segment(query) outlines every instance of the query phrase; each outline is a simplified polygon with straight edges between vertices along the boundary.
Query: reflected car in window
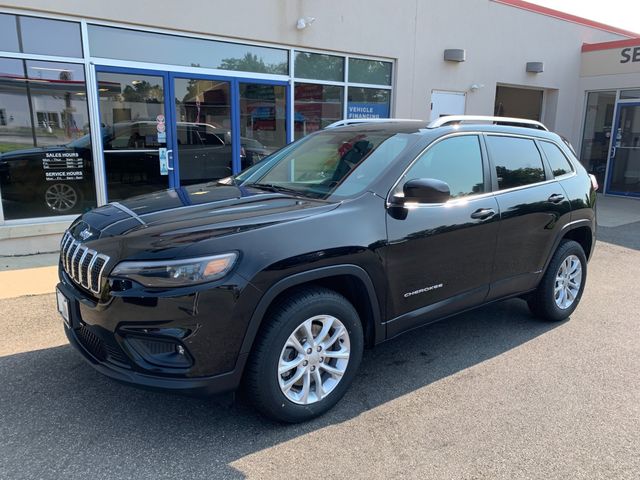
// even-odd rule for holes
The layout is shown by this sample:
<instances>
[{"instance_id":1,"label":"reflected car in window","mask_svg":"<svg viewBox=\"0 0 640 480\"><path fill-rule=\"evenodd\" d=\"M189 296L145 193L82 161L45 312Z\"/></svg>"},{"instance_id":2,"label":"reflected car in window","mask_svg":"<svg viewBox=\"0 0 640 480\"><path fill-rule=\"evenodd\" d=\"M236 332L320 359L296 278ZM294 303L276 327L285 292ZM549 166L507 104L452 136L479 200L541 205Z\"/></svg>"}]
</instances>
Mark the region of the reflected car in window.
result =
<instances>
[{"instance_id":1,"label":"reflected car in window","mask_svg":"<svg viewBox=\"0 0 640 480\"><path fill-rule=\"evenodd\" d=\"M32 216L42 216L80 213L95 206L94 176L90 134L66 144L17 150L0 154L0 185L3 201L8 203L33 202ZM111 128L103 128L102 132L106 177L111 199L121 199L130 197L130 185L134 183L146 185L148 192L168 188L167 176L161 175L158 158L158 149L166 145L158 142L155 122L150 121L118 122ZM180 181L185 185L219 179L232 174L232 148L230 131L219 126L200 123L178 122L177 129ZM241 138L241 169L248 168L266 157L273 151L254 139Z\"/></svg>"}]
</instances>

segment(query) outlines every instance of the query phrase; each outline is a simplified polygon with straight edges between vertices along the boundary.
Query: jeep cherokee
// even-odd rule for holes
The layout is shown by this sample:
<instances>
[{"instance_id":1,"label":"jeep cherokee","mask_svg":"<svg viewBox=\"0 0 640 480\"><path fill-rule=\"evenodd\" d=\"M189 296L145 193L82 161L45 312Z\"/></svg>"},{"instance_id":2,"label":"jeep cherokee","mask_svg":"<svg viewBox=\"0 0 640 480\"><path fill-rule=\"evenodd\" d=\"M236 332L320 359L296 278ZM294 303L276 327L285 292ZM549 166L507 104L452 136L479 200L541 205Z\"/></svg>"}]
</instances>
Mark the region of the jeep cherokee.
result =
<instances>
[{"instance_id":1,"label":"jeep cherokee","mask_svg":"<svg viewBox=\"0 0 640 480\"><path fill-rule=\"evenodd\" d=\"M419 121L372 121L326 129L292 143L234 177L109 203L86 213L74 221L62 239L57 297L69 341L95 369L114 379L139 386L191 393L220 393L233 391L242 385L261 413L284 422L299 422L321 414L337 403L354 379L365 346L373 346L409 330L485 304L510 297L522 297L536 316L553 321L565 320L576 309L584 289L595 233L595 179L589 176L567 143L537 122L501 117L444 117L430 124Z\"/></svg>"}]
</instances>

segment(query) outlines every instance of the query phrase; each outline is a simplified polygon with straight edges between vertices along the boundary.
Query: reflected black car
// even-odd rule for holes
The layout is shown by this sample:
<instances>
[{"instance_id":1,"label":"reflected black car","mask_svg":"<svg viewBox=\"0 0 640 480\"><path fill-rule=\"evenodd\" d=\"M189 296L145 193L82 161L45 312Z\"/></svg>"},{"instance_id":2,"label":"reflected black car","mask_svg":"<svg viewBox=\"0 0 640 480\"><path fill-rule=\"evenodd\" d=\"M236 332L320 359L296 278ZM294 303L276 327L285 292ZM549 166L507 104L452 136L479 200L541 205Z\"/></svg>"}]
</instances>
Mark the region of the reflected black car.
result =
<instances>
[{"instance_id":1,"label":"reflected black car","mask_svg":"<svg viewBox=\"0 0 640 480\"><path fill-rule=\"evenodd\" d=\"M30 208L30 216L40 216L79 213L95 206L94 176L90 135L85 135L65 145L59 145L17 150L0 154L0 186L7 216L11 218L11 211ZM106 179L110 198L119 199L130 197L133 192L150 192L167 188L168 178L160 172L158 149L166 144L159 143L155 122L145 121L116 123L112 128L102 130ZM177 126L177 140L180 158L180 181L185 185L226 177L232 174L232 152L230 132L208 124L179 122ZM241 166L244 170L273 152L255 139L241 138Z\"/></svg>"},{"instance_id":2,"label":"reflected black car","mask_svg":"<svg viewBox=\"0 0 640 480\"><path fill-rule=\"evenodd\" d=\"M469 119L470 125L456 117L429 124L416 121L388 121L333 128L310 135L278 151L238 175L214 182L163 191L96 208L75 220L62 239L57 300L69 341L95 369L114 379L139 386L195 394L232 392L242 385L248 397L265 415L287 422L303 421L325 412L339 401L355 377L365 346L373 346L412 329L485 304L514 296L524 299L535 316L555 322L568 318L579 305L595 240L595 183L562 139L535 122L506 119Z\"/></svg>"}]
</instances>

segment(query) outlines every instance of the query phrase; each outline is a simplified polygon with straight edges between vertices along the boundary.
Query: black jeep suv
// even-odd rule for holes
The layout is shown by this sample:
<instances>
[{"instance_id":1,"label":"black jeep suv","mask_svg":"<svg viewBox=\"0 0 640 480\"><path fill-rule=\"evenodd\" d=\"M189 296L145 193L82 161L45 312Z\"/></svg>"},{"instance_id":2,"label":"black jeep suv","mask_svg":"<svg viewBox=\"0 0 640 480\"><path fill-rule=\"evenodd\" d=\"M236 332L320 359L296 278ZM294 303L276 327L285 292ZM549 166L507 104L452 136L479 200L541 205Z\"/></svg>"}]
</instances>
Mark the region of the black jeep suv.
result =
<instances>
[{"instance_id":1,"label":"black jeep suv","mask_svg":"<svg viewBox=\"0 0 640 480\"><path fill-rule=\"evenodd\" d=\"M322 414L339 401L354 378L365 346L372 346L414 328L490 302L516 296L524 298L535 316L554 321L566 319L577 307L583 291L595 236L595 182L577 160L570 146L537 122L489 117L445 117L430 124L417 121L372 122L323 130L289 145L236 176L210 183L163 191L96 208L76 219L62 239L58 304L69 340L97 370L114 379L142 386L184 392L219 393L233 391L242 384L260 411L277 419L294 423Z\"/></svg>"}]
</instances>

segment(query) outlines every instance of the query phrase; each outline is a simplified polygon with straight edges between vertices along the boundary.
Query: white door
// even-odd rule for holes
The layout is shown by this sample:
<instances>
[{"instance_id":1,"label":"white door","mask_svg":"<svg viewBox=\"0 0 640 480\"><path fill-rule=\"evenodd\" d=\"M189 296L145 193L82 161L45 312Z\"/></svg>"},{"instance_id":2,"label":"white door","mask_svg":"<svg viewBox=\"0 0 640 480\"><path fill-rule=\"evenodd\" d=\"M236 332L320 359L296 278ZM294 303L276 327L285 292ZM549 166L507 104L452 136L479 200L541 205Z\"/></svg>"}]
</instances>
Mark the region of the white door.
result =
<instances>
[{"instance_id":1,"label":"white door","mask_svg":"<svg viewBox=\"0 0 640 480\"><path fill-rule=\"evenodd\" d=\"M440 91L434 90L431 97L431 111L430 120L434 120L440 117L448 115L463 115L465 112L465 104L466 94L462 92Z\"/></svg>"}]
</instances>

